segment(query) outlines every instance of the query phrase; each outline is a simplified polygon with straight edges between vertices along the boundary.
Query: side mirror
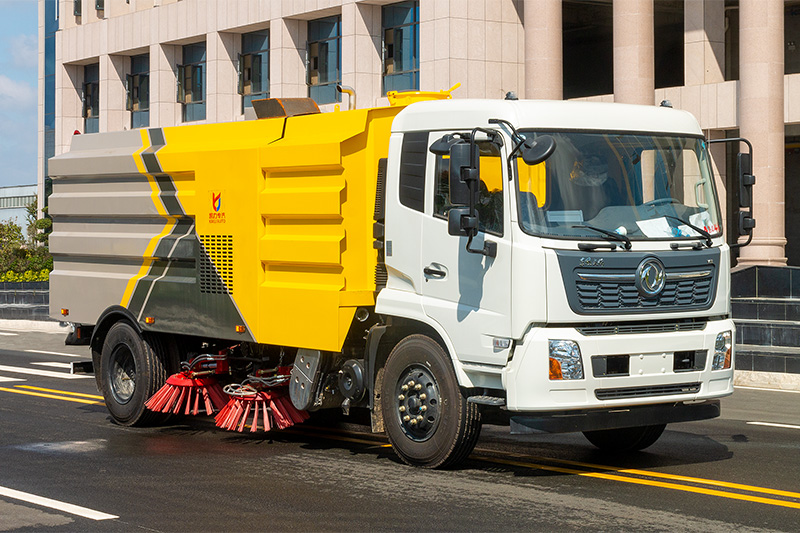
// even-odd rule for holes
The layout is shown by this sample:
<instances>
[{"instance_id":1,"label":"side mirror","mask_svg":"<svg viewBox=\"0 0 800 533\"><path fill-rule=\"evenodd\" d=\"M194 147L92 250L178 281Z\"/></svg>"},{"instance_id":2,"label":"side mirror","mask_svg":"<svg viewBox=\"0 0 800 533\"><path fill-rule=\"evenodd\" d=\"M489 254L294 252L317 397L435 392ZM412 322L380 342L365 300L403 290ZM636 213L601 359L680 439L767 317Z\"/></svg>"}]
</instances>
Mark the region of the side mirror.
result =
<instances>
[{"instance_id":1,"label":"side mirror","mask_svg":"<svg viewBox=\"0 0 800 533\"><path fill-rule=\"evenodd\" d=\"M751 213L744 211L740 211L739 214L738 226L739 230L739 235L743 236L751 234L756 225L756 220L752 217Z\"/></svg>"},{"instance_id":2,"label":"side mirror","mask_svg":"<svg viewBox=\"0 0 800 533\"><path fill-rule=\"evenodd\" d=\"M450 150L449 175L450 203L453 205L465 206L472 205L471 201L473 188L477 192L477 186L472 186L471 181L477 183L479 172L479 162L475 161L475 166L472 165L472 153L471 144L464 142L453 144Z\"/></svg>"},{"instance_id":3,"label":"side mirror","mask_svg":"<svg viewBox=\"0 0 800 533\"><path fill-rule=\"evenodd\" d=\"M469 207L453 207L448 212L448 234L455 236L469 236L469 231L473 226L476 230L478 227L478 221L477 217L470 217Z\"/></svg>"},{"instance_id":4,"label":"side mirror","mask_svg":"<svg viewBox=\"0 0 800 533\"><path fill-rule=\"evenodd\" d=\"M541 163L550 157L556 149L556 140L552 137L547 135L543 135L536 138L527 138L523 143L521 147L521 153L523 161L529 166L533 166Z\"/></svg>"},{"instance_id":5,"label":"side mirror","mask_svg":"<svg viewBox=\"0 0 800 533\"><path fill-rule=\"evenodd\" d=\"M739 186L739 203L741 208L748 208L752 206L752 188L755 182L755 177L752 173L752 162L750 153L741 153L737 154Z\"/></svg>"}]
</instances>

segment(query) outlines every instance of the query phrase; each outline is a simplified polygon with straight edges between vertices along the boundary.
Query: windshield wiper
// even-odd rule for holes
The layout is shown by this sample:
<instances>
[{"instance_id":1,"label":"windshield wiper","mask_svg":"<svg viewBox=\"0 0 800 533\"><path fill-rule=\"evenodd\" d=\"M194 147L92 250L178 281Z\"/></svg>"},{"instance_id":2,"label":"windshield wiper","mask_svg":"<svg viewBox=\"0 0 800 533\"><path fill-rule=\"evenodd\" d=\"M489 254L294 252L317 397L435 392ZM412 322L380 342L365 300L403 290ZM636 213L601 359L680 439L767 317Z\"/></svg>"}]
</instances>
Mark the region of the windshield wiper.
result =
<instances>
[{"instance_id":1,"label":"windshield wiper","mask_svg":"<svg viewBox=\"0 0 800 533\"><path fill-rule=\"evenodd\" d=\"M630 250L632 245L630 240L627 236L607 230L594 226L586 224L580 225L574 225L570 227L575 228L584 228L588 229L593 230L600 233L609 239L613 241L622 242L624 246L625 250Z\"/></svg>"},{"instance_id":2,"label":"windshield wiper","mask_svg":"<svg viewBox=\"0 0 800 533\"><path fill-rule=\"evenodd\" d=\"M712 239L711 234L699 227L679 217L672 216L668 215L664 215L665 218L671 219L680 222L695 231L701 236L697 238L705 238L705 243L708 248L712 248Z\"/></svg>"}]
</instances>

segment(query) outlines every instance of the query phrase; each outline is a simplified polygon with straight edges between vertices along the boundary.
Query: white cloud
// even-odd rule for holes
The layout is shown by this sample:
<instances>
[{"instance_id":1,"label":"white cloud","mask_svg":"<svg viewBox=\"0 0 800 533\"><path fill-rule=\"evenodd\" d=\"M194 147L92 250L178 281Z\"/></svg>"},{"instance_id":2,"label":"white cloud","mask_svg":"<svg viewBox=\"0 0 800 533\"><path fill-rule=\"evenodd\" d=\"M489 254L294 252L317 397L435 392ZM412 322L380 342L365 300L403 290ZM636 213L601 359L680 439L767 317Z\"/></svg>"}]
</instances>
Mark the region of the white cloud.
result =
<instances>
[{"instance_id":1,"label":"white cloud","mask_svg":"<svg viewBox=\"0 0 800 533\"><path fill-rule=\"evenodd\" d=\"M37 96L36 88L25 82L13 80L5 75L0 74L0 110L12 110L25 109L36 106Z\"/></svg>"},{"instance_id":2,"label":"white cloud","mask_svg":"<svg viewBox=\"0 0 800 533\"><path fill-rule=\"evenodd\" d=\"M38 66L38 39L36 35L16 35L8 38L10 55L11 59L13 65L19 68L36 70Z\"/></svg>"}]
</instances>

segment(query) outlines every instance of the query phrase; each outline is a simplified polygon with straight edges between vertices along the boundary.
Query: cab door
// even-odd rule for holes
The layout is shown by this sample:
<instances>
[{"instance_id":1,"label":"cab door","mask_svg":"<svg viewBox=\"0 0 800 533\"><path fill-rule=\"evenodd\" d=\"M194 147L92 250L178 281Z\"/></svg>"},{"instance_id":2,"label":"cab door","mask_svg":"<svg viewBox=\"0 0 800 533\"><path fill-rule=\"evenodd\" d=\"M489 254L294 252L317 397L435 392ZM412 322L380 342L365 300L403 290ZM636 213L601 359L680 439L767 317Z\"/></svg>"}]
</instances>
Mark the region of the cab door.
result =
<instances>
[{"instance_id":1,"label":"cab door","mask_svg":"<svg viewBox=\"0 0 800 533\"><path fill-rule=\"evenodd\" d=\"M511 238L508 195L509 190L505 148L487 141L479 144L481 151L480 163L481 185L478 206L480 229L472 244L472 249L482 249L485 241L497 243L497 254L494 258L466 251L467 237L452 236L448 233L447 212L453 207L449 202L449 159L427 152L426 207L422 224L421 258L422 281L420 285L424 312L443 327L449 336L461 361L504 366L509 354L511 323ZM429 146L445 132L430 133Z\"/></svg>"}]
</instances>

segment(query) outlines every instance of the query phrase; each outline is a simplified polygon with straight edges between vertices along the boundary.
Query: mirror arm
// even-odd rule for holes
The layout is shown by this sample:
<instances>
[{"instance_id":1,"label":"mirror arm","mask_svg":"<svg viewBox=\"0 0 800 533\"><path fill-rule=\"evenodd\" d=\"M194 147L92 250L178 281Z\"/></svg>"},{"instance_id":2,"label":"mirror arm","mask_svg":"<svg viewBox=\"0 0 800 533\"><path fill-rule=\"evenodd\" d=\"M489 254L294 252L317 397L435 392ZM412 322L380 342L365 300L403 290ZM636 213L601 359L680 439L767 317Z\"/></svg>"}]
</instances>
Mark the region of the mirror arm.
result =
<instances>
[{"instance_id":1,"label":"mirror arm","mask_svg":"<svg viewBox=\"0 0 800 533\"><path fill-rule=\"evenodd\" d=\"M468 239L466 246L466 251L470 253L479 254L492 258L495 258L497 254L497 243L490 241L485 242L482 249L475 249L471 248L472 241L474 236L471 234Z\"/></svg>"}]
</instances>

